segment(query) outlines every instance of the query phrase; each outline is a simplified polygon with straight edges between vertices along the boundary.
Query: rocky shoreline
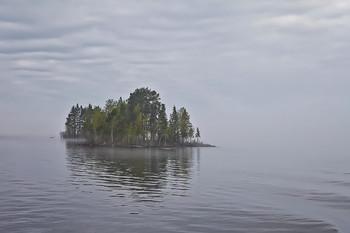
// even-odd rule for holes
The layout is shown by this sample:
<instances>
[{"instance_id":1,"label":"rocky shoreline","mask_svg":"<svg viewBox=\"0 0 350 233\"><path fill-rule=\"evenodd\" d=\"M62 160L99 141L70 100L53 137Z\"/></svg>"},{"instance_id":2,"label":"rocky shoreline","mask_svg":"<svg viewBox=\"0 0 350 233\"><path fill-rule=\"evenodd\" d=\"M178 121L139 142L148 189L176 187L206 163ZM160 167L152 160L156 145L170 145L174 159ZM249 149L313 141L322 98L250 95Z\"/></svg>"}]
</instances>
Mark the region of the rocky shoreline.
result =
<instances>
[{"instance_id":1,"label":"rocky shoreline","mask_svg":"<svg viewBox=\"0 0 350 233\"><path fill-rule=\"evenodd\" d=\"M118 144L112 145L104 143L105 144L95 144L87 142L86 141L85 139L69 139L65 138L67 139L62 139L69 143L73 143L77 145L83 146L94 147L104 147L123 148L150 148L169 149L177 148L196 147L215 147L217 146L205 143L184 143L176 145L165 145L161 146L155 145L122 145Z\"/></svg>"}]
</instances>

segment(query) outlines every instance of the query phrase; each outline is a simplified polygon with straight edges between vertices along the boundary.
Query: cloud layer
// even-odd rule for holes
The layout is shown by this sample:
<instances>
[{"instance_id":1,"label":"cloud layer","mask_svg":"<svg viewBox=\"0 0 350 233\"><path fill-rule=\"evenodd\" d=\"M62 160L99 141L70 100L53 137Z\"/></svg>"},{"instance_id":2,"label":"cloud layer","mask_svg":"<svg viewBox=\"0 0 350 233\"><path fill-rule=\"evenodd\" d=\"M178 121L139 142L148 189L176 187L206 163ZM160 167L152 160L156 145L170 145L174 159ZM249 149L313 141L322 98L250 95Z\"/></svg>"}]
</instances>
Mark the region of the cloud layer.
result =
<instances>
[{"instance_id":1,"label":"cloud layer","mask_svg":"<svg viewBox=\"0 0 350 233\"><path fill-rule=\"evenodd\" d=\"M282 0L256 1L147 1L84 1L80 0L46 1L20 1L14 0L0 3L0 93L2 110L0 128L3 134L21 134L30 132L50 134L63 129L64 119L70 106L78 102L84 105L90 103L102 105L107 98L125 97L137 87L148 86L158 91L166 104L184 106L188 108L196 124L200 125L206 140L219 144L234 141L236 146L285 144L289 141L299 147L309 137L316 144L327 141L349 139L349 72L350 4L346 0L288 1Z\"/></svg>"}]
</instances>

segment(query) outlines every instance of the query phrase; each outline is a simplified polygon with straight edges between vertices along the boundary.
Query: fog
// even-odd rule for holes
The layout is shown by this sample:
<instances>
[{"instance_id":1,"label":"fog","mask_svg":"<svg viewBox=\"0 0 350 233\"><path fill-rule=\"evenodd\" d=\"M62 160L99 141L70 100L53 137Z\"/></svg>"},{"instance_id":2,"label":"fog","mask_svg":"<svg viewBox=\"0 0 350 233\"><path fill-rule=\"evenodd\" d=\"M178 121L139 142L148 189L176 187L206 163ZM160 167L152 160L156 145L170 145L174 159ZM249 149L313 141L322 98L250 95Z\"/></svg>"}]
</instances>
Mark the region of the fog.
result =
<instances>
[{"instance_id":1,"label":"fog","mask_svg":"<svg viewBox=\"0 0 350 233\"><path fill-rule=\"evenodd\" d=\"M0 3L0 110L0 135L56 135L64 129L65 119L72 105L78 103L84 106L90 104L103 106L107 98L126 98L138 87L148 87L157 91L169 111L173 105L184 107L189 111L193 124L201 129L202 141L224 147L231 147L240 150L256 149L280 153L305 153L317 155L334 153L345 154L349 152L350 115L349 102L350 84L348 74L349 61L350 7L348 1L244 1L240 2L222 1L98 1L74 1L30 1L10 1Z\"/></svg>"}]
</instances>

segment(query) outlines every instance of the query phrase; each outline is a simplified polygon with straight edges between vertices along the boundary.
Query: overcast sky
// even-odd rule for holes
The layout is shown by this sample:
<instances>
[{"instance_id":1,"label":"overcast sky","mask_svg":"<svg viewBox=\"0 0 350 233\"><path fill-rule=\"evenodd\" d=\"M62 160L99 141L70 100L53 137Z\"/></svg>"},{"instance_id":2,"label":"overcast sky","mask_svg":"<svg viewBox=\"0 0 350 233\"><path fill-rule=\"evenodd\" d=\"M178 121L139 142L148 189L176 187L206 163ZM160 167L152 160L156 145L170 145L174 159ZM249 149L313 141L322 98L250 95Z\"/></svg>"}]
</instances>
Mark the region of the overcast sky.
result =
<instances>
[{"instance_id":1,"label":"overcast sky","mask_svg":"<svg viewBox=\"0 0 350 233\"><path fill-rule=\"evenodd\" d=\"M188 109L194 125L200 127L204 141L220 145L230 145L238 148L243 147L295 149L299 148L322 151L337 148L343 151L348 150L350 127L350 2L346 0L252 0L233 1L179 0L118 1L114 0L64 0L50 1L0 0L0 134L29 135L56 135L64 129L65 118L73 104L103 105L108 98L126 98L138 87L149 87L157 91L169 110L174 105Z\"/></svg>"}]
</instances>

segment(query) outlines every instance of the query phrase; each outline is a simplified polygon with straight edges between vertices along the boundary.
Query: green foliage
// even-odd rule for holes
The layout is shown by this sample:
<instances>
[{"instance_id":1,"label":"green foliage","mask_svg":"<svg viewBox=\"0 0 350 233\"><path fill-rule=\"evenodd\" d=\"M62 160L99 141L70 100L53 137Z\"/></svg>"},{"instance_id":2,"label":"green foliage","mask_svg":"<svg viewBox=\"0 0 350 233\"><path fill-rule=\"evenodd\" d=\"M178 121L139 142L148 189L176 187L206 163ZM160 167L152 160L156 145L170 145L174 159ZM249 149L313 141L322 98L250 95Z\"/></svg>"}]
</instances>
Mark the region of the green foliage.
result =
<instances>
[{"instance_id":1,"label":"green foliage","mask_svg":"<svg viewBox=\"0 0 350 233\"><path fill-rule=\"evenodd\" d=\"M165 143L166 145L166 140L169 138L166 131L168 127L168 122L166 113L166 109L164 104L162 104L161 107L159 114L158 121L158 130L157 135L158 139L158 143Z\"/></svg>"},{"instance_id":2,"label":"green foliage","mask_svg":"<svg viewBox=\"0 0 350 233\"><path fill-rule=\"evenodd\" d=\"M169 123L172 133L171 141L176 144L180 143L180 131L179 118L178 113L175 106L173 108L173 112L171 113Z\"/></svg>"},{"instance_id":3,"label":"green foliage","mask_svg":"<svg viewBox=\"0 0 350 233\"><path fill-rule=\"evenodd\" d=\"M104 111L106 114L110 114L113 110L115 110L118 104L118 101L114 101L113 99L108 99L110 100L107 100L105 104Z\"/></svg>"},{"instance_id":4,"label":"green foliage","mask_svg":"<svg viewBox=\"0 0 350 233\"><path fill-rule=\"evenodd\" d=\"M65 122L66 130L64 135L67 137L76 138L77 138L81 136L84 122L84 110L81 105L80 108L78 104L76 106L72 106L71 110L69 113L67 118L66 119L66 124Z\"/></svg>"},{"instance_id":5,"label":"green foliage","mask_svg":"<svg viewBox=\"0 0 350 233\"><path fill-rule=\"evenodd\" d=\"M190 120L190 116L186 110L185 108L181 108L178 114L180 119L179 120L180 136L182 144L190 139L190 130L193 128L191 123Z\"/></svg>"},{"instance_id":6,"label":"green foliage","mask_svg":"<svg viewBox=\"0 0 350 233\"><path fill-rule=\"evenodd\" d=\"M141 111L144 116L147 115L151 115L155 117L157 109L159 108L160 104L160 98L158 93L147 88L138 88L132 93L130 93L130 97L127 101L129 108L132 112L137 105L139 105Z\"/></svg>"},{"instance_id":7,"label":"green foliage","mask_svg":"<svg viewBox=\"0 0 350 233\"><path fill-rule=\"evenodd\" d=\"M72 107L66 120L66 130L62 135L65 137L81 137L86 139L89 143L97 145L125 145L129 146L133 145L148 146L180 145L186 143L191 143L194 135L194 129L190 120L190 116L185 108L180 108L178 112L174 105L168 121L165 105L160 102L160 98L158 93L148 88L139 88L134 91L126 101L121 98L117 101L111 99L107 100L102 110L99 106L92 107L90 103L89 106L84 108L78 105ZM200 137L199 130L197 127L196 138Z\"/></svg>"}]
</instances>

